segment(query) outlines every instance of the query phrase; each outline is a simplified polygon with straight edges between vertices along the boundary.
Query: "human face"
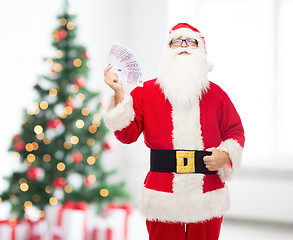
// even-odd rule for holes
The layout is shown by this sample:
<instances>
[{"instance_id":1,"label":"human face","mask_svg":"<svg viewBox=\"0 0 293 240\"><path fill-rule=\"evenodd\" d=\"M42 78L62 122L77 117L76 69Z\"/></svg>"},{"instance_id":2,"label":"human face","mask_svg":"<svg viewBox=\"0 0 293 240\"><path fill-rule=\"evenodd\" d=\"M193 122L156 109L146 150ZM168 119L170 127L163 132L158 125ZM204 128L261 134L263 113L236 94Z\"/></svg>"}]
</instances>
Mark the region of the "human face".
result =
<instances>
[{"instance_id":1,"label":"human face","mask_svg":"<svg viewBox=\"0 0 293 240\"><path fill-rule=\"evenodd\" d=\"M181 35L179 38L175 39L175 41L178 40L183 40L181 44L182 45L174 45L173 43L173 39L170 43L170 48L173 49L178 49L179 47L182 48L186 48L190 47L192 48L196 48L198 47L198 43L196 39L188 38L183 38ZM183 52L178 53L178 55L189 55L192 54L186 51L181 51ZM188 45L186 41L188 41L189 39L190 44Z\"/></svg>"}]
</instances>

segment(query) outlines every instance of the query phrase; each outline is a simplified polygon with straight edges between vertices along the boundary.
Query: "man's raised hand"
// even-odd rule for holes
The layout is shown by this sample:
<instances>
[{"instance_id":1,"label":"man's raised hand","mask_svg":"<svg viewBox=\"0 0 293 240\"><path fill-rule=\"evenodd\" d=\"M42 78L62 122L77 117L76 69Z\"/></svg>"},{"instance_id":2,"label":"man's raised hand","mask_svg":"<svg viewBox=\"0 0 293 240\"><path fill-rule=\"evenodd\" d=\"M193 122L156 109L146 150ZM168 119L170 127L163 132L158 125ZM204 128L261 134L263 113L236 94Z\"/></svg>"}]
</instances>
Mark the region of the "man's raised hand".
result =
<instances>
[{"instance_id":1,"label":"man's raised hand","mask_svg":"<svg viewBox=\"0 0 293 240\"><path fill-rule=\"evenodd\" d=\"M114 90L115 94L115 106L124 100L124 91L122 83L119 83L119 77L117 73L113 71L111 71L112 66L108 65L104 70L104 81L108 86Z\"/></svg>"}]
</instances>

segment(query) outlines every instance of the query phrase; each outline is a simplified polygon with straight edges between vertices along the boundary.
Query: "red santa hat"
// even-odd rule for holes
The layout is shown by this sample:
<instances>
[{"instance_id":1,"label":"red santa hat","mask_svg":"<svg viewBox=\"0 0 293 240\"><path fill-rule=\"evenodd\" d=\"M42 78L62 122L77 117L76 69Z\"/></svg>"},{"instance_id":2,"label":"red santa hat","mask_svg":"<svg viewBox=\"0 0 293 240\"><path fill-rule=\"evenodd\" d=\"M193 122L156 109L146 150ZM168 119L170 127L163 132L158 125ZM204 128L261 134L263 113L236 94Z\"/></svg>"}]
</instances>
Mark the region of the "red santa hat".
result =
<instances>
[{"instance_id":1,"label":"red santa hat","mask_svg":"<svg viewBox=\"0 0 293 240\"><path fill-rule=\"evenodd\" d=\"M168 44L170 43L172 39L175 39L181 36L183 38L193 38L197 40L198 42L198 48L199 48L206 53L206 47L205 40L203 36L199 31L199 30L187 23L179 23L176 25L170 30L168 38ZM214 68L213 67L212 63L208 62L209 67L209 71L210 71Z\"/></svg>"}]
</instances>

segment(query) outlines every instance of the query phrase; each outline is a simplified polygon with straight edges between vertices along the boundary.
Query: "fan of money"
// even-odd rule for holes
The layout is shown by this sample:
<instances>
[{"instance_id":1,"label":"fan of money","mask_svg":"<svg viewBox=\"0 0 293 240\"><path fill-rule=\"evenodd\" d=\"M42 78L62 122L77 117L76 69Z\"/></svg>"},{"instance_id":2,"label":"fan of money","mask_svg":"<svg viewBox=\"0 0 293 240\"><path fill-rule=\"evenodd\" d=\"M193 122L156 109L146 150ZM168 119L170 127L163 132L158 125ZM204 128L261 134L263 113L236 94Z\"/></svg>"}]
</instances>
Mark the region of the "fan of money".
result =
<instances>
[{"instance_id":1,"label":"fan of money","mask_svg":"<svg viewBox=\"0 0 293 240\"><path fill-rule=\"evenodd\" d=\"M119 82L124 83L132 84L133 85L142 86L143 82L142 72L138 60L129 48L118 43L114 43L111 48L108 58L107 63L107 65L111 65L113 66L112 70L116 71L118 73L119 77Z\"/></svg>"}]
</instances>

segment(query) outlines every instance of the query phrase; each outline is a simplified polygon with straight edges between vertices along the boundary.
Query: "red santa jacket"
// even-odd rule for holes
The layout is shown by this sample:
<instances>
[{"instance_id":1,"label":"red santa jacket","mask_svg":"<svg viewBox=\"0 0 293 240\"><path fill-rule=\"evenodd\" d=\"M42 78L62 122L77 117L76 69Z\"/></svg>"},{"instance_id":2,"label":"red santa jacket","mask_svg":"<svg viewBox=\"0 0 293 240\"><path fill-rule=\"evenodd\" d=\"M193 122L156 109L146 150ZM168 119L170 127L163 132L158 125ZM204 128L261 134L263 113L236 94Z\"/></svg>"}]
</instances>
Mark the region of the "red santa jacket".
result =
<instances>
[{"instance_id":1,"label":"red santa jacket","mask_svg":"<svg viewBox=\"0 0 293 240\"><path fill-rule=\"evenodd\" d=\"M217 147L221 150L229 153L232 163L221 168L216 175L194 174L182 174L150 171L146 177L142 191L140 210L148 220L180 222L197 222L221 216L230 207L229 193L225 181L230 178L239 167L241 162L242 149L244 145L244 132L240 118L235 108L226 93L218 86L210 81L208 89L194 105L186 108L172 106L163 93L156 79L144 83L143 87L138 87L131 92L131 96L126 96L123 102L114 107L113 98L108 105L104 115L105 124L113 130L118 140L128 144L136 141L139 136L143 131L146 146L151 149L160 150L170 149L203 150L212 147Z\"/></svg>"}]
</instances>

